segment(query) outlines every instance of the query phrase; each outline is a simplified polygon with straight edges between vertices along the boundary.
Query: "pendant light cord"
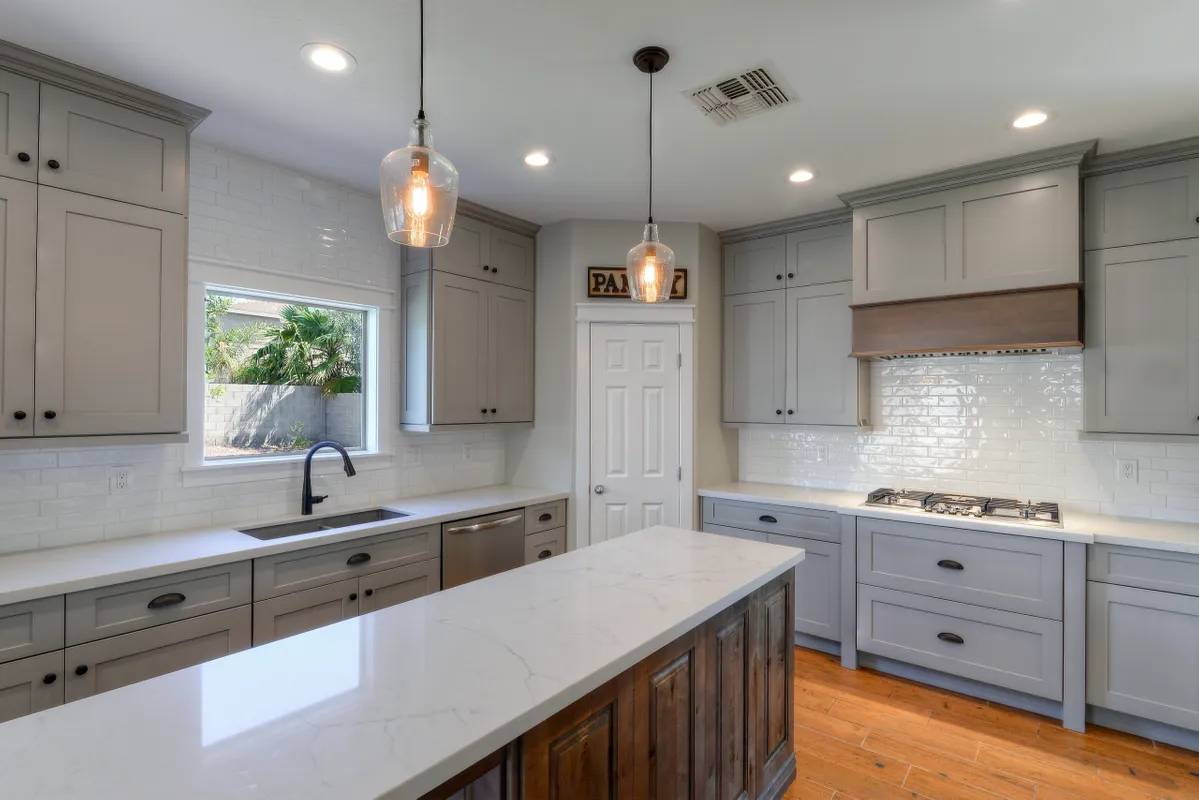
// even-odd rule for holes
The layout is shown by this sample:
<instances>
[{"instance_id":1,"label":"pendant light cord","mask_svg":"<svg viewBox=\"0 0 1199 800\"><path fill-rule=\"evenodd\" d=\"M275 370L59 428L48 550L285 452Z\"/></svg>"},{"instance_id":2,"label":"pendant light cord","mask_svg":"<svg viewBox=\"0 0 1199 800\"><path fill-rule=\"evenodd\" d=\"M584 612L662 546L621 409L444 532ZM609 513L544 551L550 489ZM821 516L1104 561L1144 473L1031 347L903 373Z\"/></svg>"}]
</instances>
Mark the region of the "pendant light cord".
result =
<instances>
[{"instance_id":1,"label":"pendant light cord","mask_svg":"<svg viewBox=\"0 0 1199 800\"><path fill-rule=\"evenodd\" d=\"M653 83L654 69L649 70L649 103L648 126L649 158L649 187L648 210L648 223L653 225L653 179L654 175L653 166Z\"/></svg>"},{"instance_id":2,"label":"pendant light cord","mask_svg":"<svg viewBox=\"0 0 1199 800\"><path fill-rule=\"evenodd\" d=\"M418 119L425 120L424 101L424 83L425 61L425 49L424 0L419 0L420 54L419 102Z\"/></svg>"}]
</instances>

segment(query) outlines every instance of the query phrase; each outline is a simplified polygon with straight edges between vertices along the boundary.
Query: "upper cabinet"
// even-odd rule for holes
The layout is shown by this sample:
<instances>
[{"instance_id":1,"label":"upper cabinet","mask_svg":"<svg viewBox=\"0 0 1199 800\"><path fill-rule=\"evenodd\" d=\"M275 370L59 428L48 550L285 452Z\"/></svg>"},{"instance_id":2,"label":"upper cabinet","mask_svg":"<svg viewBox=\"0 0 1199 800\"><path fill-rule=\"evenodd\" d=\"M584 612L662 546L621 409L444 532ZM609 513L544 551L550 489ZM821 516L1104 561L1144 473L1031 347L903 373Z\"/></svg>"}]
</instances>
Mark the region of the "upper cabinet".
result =
<instances>
[{"instance_id":1,"label":"upper cabinet","mask_svg":"<svg viewBox=\"0 0 1199 800\"><path fill-rule=\"evenodd\" d=\"M724 249L724 294L730 295L845 281L852 279L851 240L849 223L827 225L729 244Z\"/></svg>"},{"instance_id":2,"label":"upper cabinet","mask_svg":"<svg viewBox=\"0 0 1199 800\"><path fill-rule=\"evenodd\" d=\"M490 282L498 283L532 291L535 284L535 242L533 238L481 220L459 214L456 218L449 243L443 247L426 249L410 248L405 253L405 275L431 269Z\"/></svg>"},{"instance_id":3,"label":"upper cabinet","mask_svg":"<svg viewBox=\"0 0 1199 800\"><path fill-rule=\"evenodd\" d=\"M28 180L36 180L39 161L38 156L38 98L39 86L36 80L9 72L0 71L0 175Z\"/></svg>"},{"instance_id":4,"label":"upper cabinet","mask_svg":"<svg viewBox=\"0 0 1199 800\"><path fill-rule=\"evenodd\" d=\"M23 181L0 177L0 338L0 437L19 437L32 435L34 430L34 380L37 210L37 185Z\"/></svg>"},{"instance_id":5,"label":"upper cabinet","mask_svg":"<svg viewBox=\"0 0 1199 800\"><path fill-rule=\"evenodd\" d=\"M1168 241L1199 236L1199 159L1189 159L1088 177L1085 183L1085 243L1088 250Z\"/></svg>"},{"instance_id":6,"label":"upper cabinet","mask_svg":"<svg viewBox=\"0 0 1199 800\"><path fill-rule=\"evenodd\" d=\"M726 295L756 292L785 288L787 265L786 236L778 235L726 245L724 249L724 291Z\"/></svg>"}]
</instances>

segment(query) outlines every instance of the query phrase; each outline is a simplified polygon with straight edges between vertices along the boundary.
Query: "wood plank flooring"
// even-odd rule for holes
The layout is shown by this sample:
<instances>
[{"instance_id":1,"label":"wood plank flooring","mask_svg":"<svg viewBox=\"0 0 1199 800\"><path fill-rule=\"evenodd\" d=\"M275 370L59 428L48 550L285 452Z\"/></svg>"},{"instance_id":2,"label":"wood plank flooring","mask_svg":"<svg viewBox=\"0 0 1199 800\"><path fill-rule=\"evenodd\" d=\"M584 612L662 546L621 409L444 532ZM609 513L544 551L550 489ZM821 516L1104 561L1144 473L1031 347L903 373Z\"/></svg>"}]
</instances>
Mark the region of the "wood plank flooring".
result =
<instances>
[{"instance_id":1,"label":"wood plank flooring","mask_svg":"<svg viewBox=\"0 0 1199 800\"><path fill-rule=\"evenodd\" d=\"M785 796L786 800L1147 800L1199 799L1199 754L1108 729L1089 725L1086 735L1064 730L1058 721L925 686L864 669L846 670L831 656L797 647L794 696L798 777Z\"/></svg>"}]
</instances>

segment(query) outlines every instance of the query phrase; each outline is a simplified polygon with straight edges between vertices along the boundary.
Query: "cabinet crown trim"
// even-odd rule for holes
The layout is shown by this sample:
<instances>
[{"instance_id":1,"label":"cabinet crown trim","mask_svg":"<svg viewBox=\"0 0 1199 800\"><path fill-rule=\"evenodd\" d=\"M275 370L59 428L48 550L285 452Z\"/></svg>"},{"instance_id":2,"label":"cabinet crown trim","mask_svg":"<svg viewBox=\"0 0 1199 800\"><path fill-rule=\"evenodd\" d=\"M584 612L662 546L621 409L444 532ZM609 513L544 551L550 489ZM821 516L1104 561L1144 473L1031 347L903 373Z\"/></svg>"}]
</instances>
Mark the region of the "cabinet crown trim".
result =
<instances>
[{"instance_id":1,"label":"cabinet crown trim","mask_svg":"<svg viewBox=\"0 0 1199 800\"><path fill-rule=\"evenodd\" d=\"M0 68L69 90L79 92L141 112L153 115L182 125L190 132L210 115L210 110L59 59L0 39Z\"/></svg>"},{"instance_id":2,"label":"cabinet crown trim","mask_svg":"<svg viewBox=\"0 0 1199 800\"><path fill-rule=\"evenodd\" d=\"M463 215L511 232L530 237L535 237L541 226L535 223L519 218L460 197L458 201L457 211Z\"/></svg>"},{"instance_id":3,"label":"cabinet crown trim","mask_svg":"<svg viewBox=\"0 0 1199 800\"><path fill-rule=\"evenodd\" d=\"M1089 177L1195 158L1199 156L1199 136L1197 136L1109 153L1100 154L1088 159L1082 170L1083 177Z\"/></svg>"},{"instance_id":4,"label":"cabinet crown trim","mask_svg":"<svg viewBox=\"0 0 1199 800\"><path fill-rule=\"evenodd\" d=\"M833 225L851 222L851 211L846 208L836 208L727 230L717 233L722 244L727 244Z\"/></svg>"},{"instance_id":5,"label":"cabinet crown trim","mask_svg":"<svg viewBox=\"0 0 1199 800\"><path fill-rule=\"evenodd\" d=\"M851 208L873 205L1010 177L1063 167L1078 167L1096 148L1098 140L1092 139L1070 144L992 160L842 194L838 197Z\"/></svg>"}]
</instances>

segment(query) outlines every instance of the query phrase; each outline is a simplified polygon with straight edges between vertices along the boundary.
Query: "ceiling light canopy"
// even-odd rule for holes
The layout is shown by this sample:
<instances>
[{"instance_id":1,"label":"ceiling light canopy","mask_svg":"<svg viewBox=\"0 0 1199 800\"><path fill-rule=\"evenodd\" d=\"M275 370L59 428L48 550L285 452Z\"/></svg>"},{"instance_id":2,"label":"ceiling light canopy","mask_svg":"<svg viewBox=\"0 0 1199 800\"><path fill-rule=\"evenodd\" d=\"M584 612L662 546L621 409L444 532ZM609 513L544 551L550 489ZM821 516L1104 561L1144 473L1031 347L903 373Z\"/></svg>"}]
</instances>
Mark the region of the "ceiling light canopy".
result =
<instances>
[{"instance_id":1,"label":"ceiling light canopy","mask_svg":"<svg viewBox=\"0 0 1199 800\"><path fill-rule=\"evenodd\" d=\"M626 272L631 298L634 302L655 303L669 301L674 276L675 255L672 249L659 241L658 226L654 222L652 212L653 188L653 75L661 70L669 61L669 53L661 46L649 46L638 50L632 61L638 69L649 76L649 113L648 117L649 167L649 196L647 221L643 233L643 241L628 251L626 259Z\"/></svg>"},{"instance_id":2,"label":"ceiling light canopy","mask_svg":"<svg viewBox=\"0 0 1199 800\"><path fill-rule=\"evenodd\" d=\"M524 156L524 163L529 166L534 167L542 167L547 166L550 162L550 156L544 151L533 151Z\"/></svg>"},{"instance_id":3,"label":"ceiling light canopy","mask_svg":"<svg viewBox=\"0 0 1199 800\"><path fill-rule=\"evenodd\" d=\"M1036 109L1032 109L1022 113L1013 120L1012 127L1019 129L1025 129L1038 126L1045 122L1048 118L1048 114L1044 111Z\"/></svg>"},{"instance_id":4,"label":"ceiling light canopy","mask_svg":"<svg viewBox=\"0 0 1199 800\"><path fill-rule=\"evenodd\" d=\"M348 74L356 68L356 60L352 54L337 45L326 43L313 42L305 44L301 49L301 55L314 67L325 72L343 74Z\"/></svg>"},{"instance_id":5,"label":"ceiling light canopy","mask_svg":"<svg viewBox=\"0 0 1199 800\"><path fill-rule=\"evenodd\" d=\"M380 194L384 219L388 237L393 242L414 247L427 248L444 246L449 243L456 211L459 179L458 171L449 159L435 151L424 108L424 0L420 0L420 108L411 128L408 146L391 151L383 160L380 169Z\"/></svg>"},{"instance_id":6,"label":"ceiling light canopy","mask_svg":"<svg viewBox=\"0 0 1199 800\"><path fill-rule=\"evenodd\" d=\"M789 176L789 180L793 183L805 183L811 181L814 177L814 173L810 170L803 168L793 171Z\"/></svg>"}]
</instances>

